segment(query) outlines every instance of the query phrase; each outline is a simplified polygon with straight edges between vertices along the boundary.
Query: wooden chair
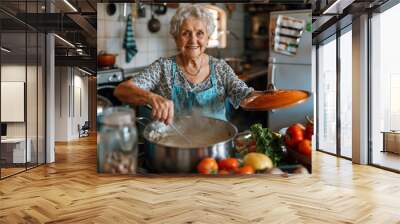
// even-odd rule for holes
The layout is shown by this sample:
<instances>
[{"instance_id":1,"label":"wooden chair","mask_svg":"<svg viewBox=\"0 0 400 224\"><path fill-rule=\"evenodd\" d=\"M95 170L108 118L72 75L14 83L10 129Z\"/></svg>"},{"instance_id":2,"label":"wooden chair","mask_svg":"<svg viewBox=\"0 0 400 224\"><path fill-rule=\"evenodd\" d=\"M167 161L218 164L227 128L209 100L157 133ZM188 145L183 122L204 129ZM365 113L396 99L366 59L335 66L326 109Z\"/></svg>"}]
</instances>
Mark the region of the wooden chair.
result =
<instances>
[{"instance_id":1,"label":"wooden chair","mask_svg":"<svg viewBox=\"0 0 400 224\"><path fill-rule=\"evenodd\" d=\"M90 126L89 121L85 121L85 122L81 127L78 123L78 128L79 138L84 137L85 137L89 136L89 132Z\"/></svg>"}]
</instances>

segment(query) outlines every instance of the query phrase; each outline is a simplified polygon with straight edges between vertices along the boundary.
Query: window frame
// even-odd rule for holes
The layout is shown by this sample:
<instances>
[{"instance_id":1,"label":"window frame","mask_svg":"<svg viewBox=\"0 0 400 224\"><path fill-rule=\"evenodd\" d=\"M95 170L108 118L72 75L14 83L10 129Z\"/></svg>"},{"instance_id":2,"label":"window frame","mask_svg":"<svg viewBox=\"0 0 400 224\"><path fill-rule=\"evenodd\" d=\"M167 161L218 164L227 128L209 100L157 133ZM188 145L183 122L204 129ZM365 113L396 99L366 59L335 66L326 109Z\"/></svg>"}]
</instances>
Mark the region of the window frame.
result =
<instances>
[{"instance_id":1,"label":"window frame","mask_svg":"<svg viewBox=\"0 0 400 224\"><path fill-rule=\"evenodd\" d=\"M400 173L400 170L381 165L373 163L373 144L372 121L372 74L372 39L373 41L372 34L372 20L375 14L381 14L395 6L399 4L399 0L388 0L388 1L376 8L368 11L368 21L367 19L368 27L367 33L368 47L367 62L368 66L367 70L368 80L368 154L368 165L385 170L397 173Z\"/></svg>"},{"instance_id":2,"label":"window frame","mask_svg":"<svg viewBox=\"0 0 400 224\"><path fill-rule=\"evenodd\" d=\"M398 170L372 163L373 152L372 141L372 82L371 84L372 76L372 36L371 21L374 13L382 13L400 3L400 0L388 0L380 6L365 10L359 14L367 15L367 32L366 36L367 40L367 85L367 141L367 165L379 168L385 170L397 173L400 173L400 170ZM340 46L340 36L346 32L346 27L352 24L352 18L351 14L340 18L338 16L336 23L324 30L315 37L313 39L313 45L315 45L316 50L314 63L316 64L315 69L316 90L319 88L319 66L318 61L319 55L319 45L330 38L332 36L336 34L336 44ZM318 134L319 136L319 129L317 123L316 128L316 150L322 152L341 158L347 159L352 161L354 159L349 157L340 156L340 153L336 154L327 152L323 150L319 149ZM318 115L319 101L319 91L316 91L316 124L318 121L319 113ZM337 36L337 30L341 30L342 34ZM340 85L340 81L337 81L336 85ZM340 96L340 92L337 92L337 96ZM336 55L340 58L340 53ZM337 72L341 72L338 68ZM341 146L337 142L337 146ZM336 136L340 136L340 133Z\"/></svg>"},{"instance_id":3,"label":"window frame","mask_svg":"<svg viewBox=\"0 0 400 224\"><path fill-rule=\"evenodd\" d=\"M48 45L47 33L33 27L26 23L23 23L23 30L15 31L2 30L1 28L2 24L0 22L0 47L2 44L2 34L9 33L18 33L25 36L24 38L25 46L23 59L25 60L25 76L24 99L24 127L25 133L23 137L25 144L25 163L21 170L7 175L1 172L3 168L0 165L0 181L19 174L38 167L47 164L47 109L47 56L47 43ZM31 138L36 138L36 162L28 166L27 158L28 138L28 116L27 107L28 109L27 100L28 68L28 34L36 35L36 45L35 49L36 53L36 59L33 63L36 67L36 92L33 94L36 94L36 122L32 122L36 125L36 136ZM39 68L39 42L40 40L43 48L41 52L42 62L43 67L41 72L43 88L42 96L45 96L42 100L43 105L41 105L44 113L43 117L39 117L39 83L38 79L39 73L38 66ZM41 155L43 161L39 163L39 118L43 125L43 142L42 149L43 155ZM3 65L2 55L0 52L0 83L1 81L1 69ZM38 7L39 1L35 1L32 3L36 3L36 12L40 11ZM0 11L3 13L8 13L7 11L0 7ZM25 17L27 10L27 5L25 4ZM2 148L0 143L0 145L0 159ZM49 11L47 6L45 12ZM38 34L42 34L40 39ZM22 1L26 3L28 2Z\"/></svg>"},{"instance_id":4,"label":"window frame","mask_svg":"<svg viewBox=\"0 0 400 224\"><path fill-rule=\"evenodd\" d=\"M316 43L316 55L315 59L316 67L316 99L316 118L317 116L316 123L316 150L324 153L348 160L352 161L352 158L342 155L341 150L341 129L340 106L341 101L340 96L340 83L341 79L340 54L340 37L346 33L351 32L352 28L352 23L350 22L343 27L339 29L334 33L324 39L320 40ZM336 153L329 152L323 149L320 149L319 144L320 146L319 139L319 132L320 132L318 123L319 121L319 109L320 105L319 98L319 91L318 91L320 83L319 72L319 49L322 44L329 43L331 41L336 41L336 62L335 60L336 66Z\"/></svg>"}]
</instances>

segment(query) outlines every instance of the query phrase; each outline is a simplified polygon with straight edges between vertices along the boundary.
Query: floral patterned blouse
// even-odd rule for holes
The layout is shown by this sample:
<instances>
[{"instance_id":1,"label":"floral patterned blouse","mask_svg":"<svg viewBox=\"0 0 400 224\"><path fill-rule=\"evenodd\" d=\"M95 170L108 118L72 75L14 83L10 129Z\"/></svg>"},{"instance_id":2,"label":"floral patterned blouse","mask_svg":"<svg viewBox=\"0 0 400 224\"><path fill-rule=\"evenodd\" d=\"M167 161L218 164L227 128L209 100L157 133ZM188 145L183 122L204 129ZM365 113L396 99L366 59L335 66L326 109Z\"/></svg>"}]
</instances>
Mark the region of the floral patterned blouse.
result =
<instances>
[{"instance_id":1,"label":"floral patterned blouse","mask_svg":"<svg viewBox=\"0 0 400 224\"><path fill-rule=\"evenodd\" d=\"M175 56L165 58L160 58L147 67L144 71L132 78L132 81L140 88L151 91L168 99L172 99L172 85L173 81L172 68L172 64L175 63ZM241 80L237 76L232 69L224 60L209 56L209 60L214 67L214 72L217 82L217 87L219 95L224 98L229 97L232 105L237 109L242 99L246 98L246 97L255 90L249 87ZM197 92L205 90L212 86L210 76L205 80L197 84L190 83L186 78L179 66L177 66L177 74L175 78L175 85L178 85L192 92Z\"/></svg>"}]
</instances>

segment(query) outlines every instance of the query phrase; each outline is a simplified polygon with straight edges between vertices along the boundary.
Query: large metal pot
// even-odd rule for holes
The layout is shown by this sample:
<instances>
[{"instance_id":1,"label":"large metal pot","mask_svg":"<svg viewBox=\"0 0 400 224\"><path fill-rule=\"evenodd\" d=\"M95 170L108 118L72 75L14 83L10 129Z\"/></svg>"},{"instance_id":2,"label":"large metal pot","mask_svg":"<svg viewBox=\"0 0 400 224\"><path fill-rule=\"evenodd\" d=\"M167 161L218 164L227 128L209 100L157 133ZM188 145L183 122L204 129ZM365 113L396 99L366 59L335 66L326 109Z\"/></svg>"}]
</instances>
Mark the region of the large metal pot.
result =
<instances>
[{"instance_id":1,"label":"large metal pot","mask_svg":"<svg viewBox=\"0 0 400 224\"><path fill-rule=\"evenodd\" d=\"M180 117L174 124L177 129L192 141L192 145L188 144L182 144L183 138L179 144L175 141L167 142L163 141L163 137L163 133L177 133L172 126L168 126L161 122L155 121L148 123L143 130L143 135L145 142L145 151L147 167L153 172L162 173L187 173L195 171L197 165L203 158L210 157L214 158L218 160L233 156L234 144L234 139L237 134L237 128L231 123L221 120L206 117L192 116ZM155 138L153 133L158 133L161 138ZM143 121L143 117L138 119ZM210 138L208 136L215 136Z\"/></svg>"}]
</instances>

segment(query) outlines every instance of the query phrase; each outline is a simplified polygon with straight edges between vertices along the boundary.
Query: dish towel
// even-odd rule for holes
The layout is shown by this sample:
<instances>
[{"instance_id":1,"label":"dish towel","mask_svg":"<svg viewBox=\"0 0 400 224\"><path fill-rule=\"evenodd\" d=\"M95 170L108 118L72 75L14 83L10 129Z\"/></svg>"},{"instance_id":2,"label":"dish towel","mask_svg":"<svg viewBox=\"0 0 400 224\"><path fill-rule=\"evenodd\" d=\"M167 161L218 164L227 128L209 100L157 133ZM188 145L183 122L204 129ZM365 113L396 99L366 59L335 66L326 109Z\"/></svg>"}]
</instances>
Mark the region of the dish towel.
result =
<instances>
[{"instance_id":1,"label":"dish towel","mask_svg":"<svg viewBox=\"0 0 400 224\"><path fill-rule=\"evenodd\" d=\"M138 51L136 45L136 43L134 37L134 33L132 27L132 18L131 14L129 14L127 20L127 22L125 34L123 43L123 47L126 51L126 62L129 63L136 54Z\"/></svg>"}]
</instances>

